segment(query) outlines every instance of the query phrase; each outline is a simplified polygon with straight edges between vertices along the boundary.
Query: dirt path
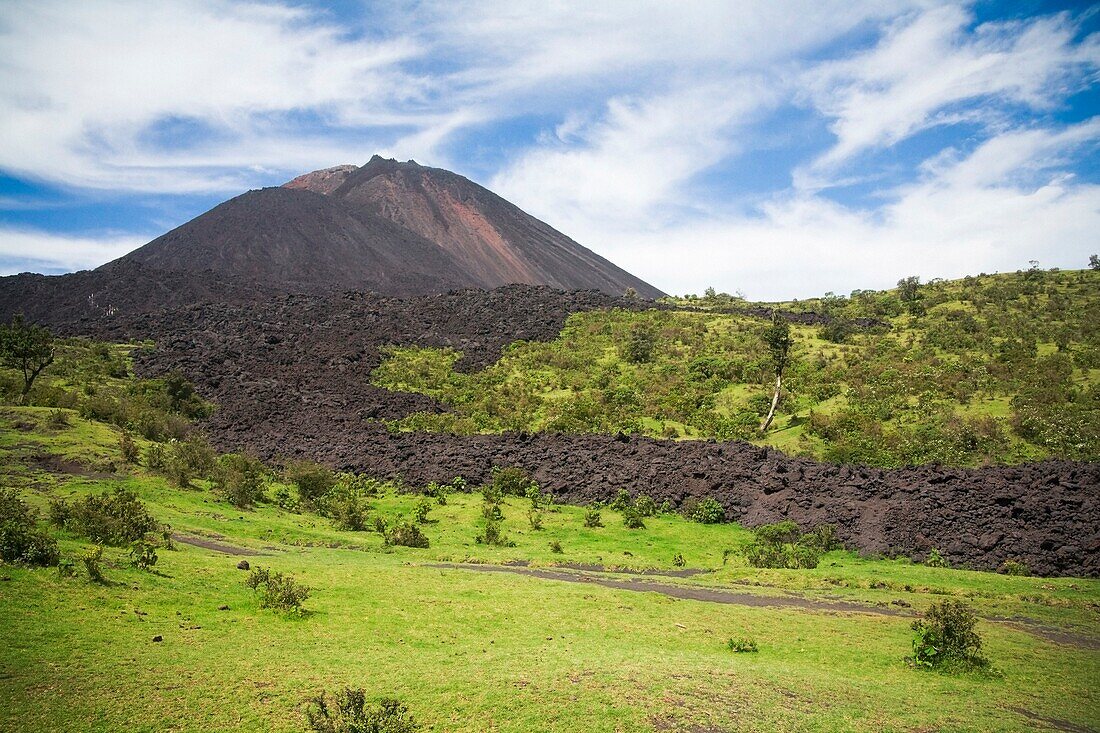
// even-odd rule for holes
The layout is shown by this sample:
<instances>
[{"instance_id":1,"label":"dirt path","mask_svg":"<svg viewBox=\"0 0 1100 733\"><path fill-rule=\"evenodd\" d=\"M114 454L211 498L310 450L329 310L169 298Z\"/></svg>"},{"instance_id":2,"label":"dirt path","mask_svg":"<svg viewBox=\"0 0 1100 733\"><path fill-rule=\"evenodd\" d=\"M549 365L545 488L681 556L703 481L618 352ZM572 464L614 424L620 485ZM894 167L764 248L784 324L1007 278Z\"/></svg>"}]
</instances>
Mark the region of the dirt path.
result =
<instances>
[{"instance_id":1,"label":"dirt path","mask_svg":"<svg viewBox=\"0 0 1100 733\"><path fill-rule=\"evenodd\" d=\"M179 533L173 532L171 536L173 540L181 543L198 547L229 555L240 556L258 556L262 554L261 552L247 548L220 543L207 538L185 535Z\"/></svg>"},{"instance_id":2,"label":"dirt path","mask_svg":"<svg viewBox=\"0 0 1100 733\"><path fill-rule=\"evenodd\" d=\"M543 579L579 583L586 583L614 589L641 592L655 592L672 598L759 608L793 608L802 610L867 614L902 617L917 617L915 612L854 602L812 599L796 595L762 596L697 586L683 586L645 580L638 577L616 578L552 568L533 568L522 565L497 565L434 563L426 567L467 570L478 572L519 574ZM1075 633L1046 625L1036 620L1020 617L1007 618L983 617L986 621L1005 625L1055 643L1085 650L1100 650L1100 638ZM621 574L637 576L647 573L630 573L625 571ZM601 569L593 572L620 572Z\"/></svg>"}]
</instances>

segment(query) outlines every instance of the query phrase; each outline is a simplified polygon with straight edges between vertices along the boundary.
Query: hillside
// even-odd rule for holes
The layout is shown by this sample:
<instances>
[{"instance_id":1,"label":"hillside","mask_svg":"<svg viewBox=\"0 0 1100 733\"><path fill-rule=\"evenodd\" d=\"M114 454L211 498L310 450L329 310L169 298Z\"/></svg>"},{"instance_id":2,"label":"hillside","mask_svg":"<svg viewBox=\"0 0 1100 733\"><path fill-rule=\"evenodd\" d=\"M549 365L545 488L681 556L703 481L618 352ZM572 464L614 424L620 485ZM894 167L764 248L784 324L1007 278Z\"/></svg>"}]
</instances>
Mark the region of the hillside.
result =
<instances>
[{"instance_id":1,"label":"hillside","mask_svg":"<svg viewBox=\"0 0 1100 733\"><path fill-rule=\"evenodd\" d=\"M506 431L641 434L655 437L741 439L832 462L892 466L940 463L963 466L1065 457L1100 461L1100 271L1049 272L1035 271L927 284L906 289L779 304L752 304L721 296L669 300L672 309L637 312L594 312L573 314L555 341L513 345L493 365L472 372L453 369L461 351L412 346L391 348L371 379L381 387L427 395L449 408L413 414L390 424L401 430L439 430L463 434ZM779 308L792 323L794 343L778 417L766 436L757 429L769 406L773 376L762 336L771 308ZM644 358L631 358L632 342L648 344Z\"/></svg>"}]
</instances>

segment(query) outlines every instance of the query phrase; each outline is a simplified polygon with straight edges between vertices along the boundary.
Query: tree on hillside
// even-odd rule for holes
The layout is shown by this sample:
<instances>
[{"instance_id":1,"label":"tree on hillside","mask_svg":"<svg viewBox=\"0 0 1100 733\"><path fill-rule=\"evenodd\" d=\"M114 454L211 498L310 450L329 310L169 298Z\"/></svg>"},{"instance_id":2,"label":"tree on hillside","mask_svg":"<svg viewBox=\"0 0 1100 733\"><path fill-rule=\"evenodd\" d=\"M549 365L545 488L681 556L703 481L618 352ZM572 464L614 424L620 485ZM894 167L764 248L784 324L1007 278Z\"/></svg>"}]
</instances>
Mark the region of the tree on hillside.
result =
<instances>
[{"instance_id":1,"label":"tree on hillside","mask_svg":"<svg viewBox=\"0 0 1100 733\"><path fill-rule=\"evenodd\" d=\"M10 324L0 325L0 360L4 366L22 371L24 383L20 397L20 402L24 401L38 375L54 361L53 337L46 328L33 324L27 324L21 314L15 316Z\"/></svg>"},{"instance_id":2,"label":"tree on hillside","mask_svg":"<svg viewBox=\"0 0 1100 733\"><path fill-rule=\"evenodd\" d=\"M1089 259L1089 265L1090 269L1095 270L1100 270L1100 257L1096 254L1092 254Z\"/></svg>"},{"instance_id":3,"label":"tree on hillside","mask_svg":"<svg viewBox=\"0 0 1100 733\"><path fill-rule=\"evenodd\" d=\"M789 360L789 350L793 343L788 322L775 311L772 323L764 333L763 339L768 349L776 379L773 396L768 414L760 426L760 433L766 432L772 421L780 398L783 374Z\"/></svg>"}]
</instances>

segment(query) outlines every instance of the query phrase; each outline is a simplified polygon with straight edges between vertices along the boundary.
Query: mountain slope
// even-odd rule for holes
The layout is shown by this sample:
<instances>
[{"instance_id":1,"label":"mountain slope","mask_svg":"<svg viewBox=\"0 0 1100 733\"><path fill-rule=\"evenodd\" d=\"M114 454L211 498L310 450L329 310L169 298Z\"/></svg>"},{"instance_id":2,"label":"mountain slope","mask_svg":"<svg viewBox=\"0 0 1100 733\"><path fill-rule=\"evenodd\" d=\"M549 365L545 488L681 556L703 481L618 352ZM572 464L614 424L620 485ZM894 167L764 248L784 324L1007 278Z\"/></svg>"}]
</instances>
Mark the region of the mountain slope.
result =
<instances>
[{"instance_id":1,"label":"mountain slope","mask_svg":"<svg viewBox=\"0 0 1100 733\"><path fill-rule=\"evenodd\" d=\"M228 201L129 254L122 259L165 270L211 270L262 282L372 289L399 295L452 289L467 284L469 275L433 243L370 212L356 211L327 196L307 190L271 188L249 192Z\"/></svg>"},{"instance_id":2,"label":"mountain slope","mask_svg":"<svg viewBox=\"0 0 1100 733\"><path fill-rule=\"evenodd\" d=\"M471 277L470 286L489 288L512 283L541 284L563 289L596 289L616 295L631 287L644 297L661 297L664 293L620 268L478 184L449 171L421 166L412 161L402 163L377 156L361 168L341 166L305 174L284 185L288 188L312 190L340 201L351 209L385 218L435 243Z\"/></svg>"}]
</instances>

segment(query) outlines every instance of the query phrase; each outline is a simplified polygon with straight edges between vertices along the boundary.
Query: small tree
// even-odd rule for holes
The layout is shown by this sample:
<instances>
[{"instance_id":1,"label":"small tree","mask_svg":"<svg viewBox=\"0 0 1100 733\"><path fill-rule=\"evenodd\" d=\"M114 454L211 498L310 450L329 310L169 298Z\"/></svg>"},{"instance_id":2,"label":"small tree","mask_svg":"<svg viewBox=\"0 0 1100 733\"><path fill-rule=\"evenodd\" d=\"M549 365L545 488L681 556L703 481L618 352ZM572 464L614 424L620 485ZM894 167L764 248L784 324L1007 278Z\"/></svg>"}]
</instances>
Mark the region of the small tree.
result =
<instances>
[{"instance_id":1,"label":"small tree","mask_svg":"<svg viewBox=\"0 0 1100 733\"><path fill-rule=\"evenodd\" d=\"M761 433L766 432L773 420L781 394L782 382L782 377L789 360L789 352L793 342L790 332L789 323L776 312L773 316L772 325L764 332L763 339L771 358L773 370L775 377L775 385L769 411L759 429Z\"/></svg>"},{"instance_id":2,"label":"small tree","mask_svg":"<svg viewBox=\"0 0 1100 733\"><path fill-rule=\"evenodd\" d=\"M14 316L10 324L0 326L0 360L5 366L22 371L24 382L19 401L23 403L35 380L42 371L54 361L53 338L47 329L34 324L27 324L21 314Z\"/></svg>"},{"instance_id":3,"label":"small tree","mask_svg":"<svg viewBox=\"0 0 1100 733\"><path fill-rule=\"evenodd\" d=\"M1100 257L1096 254L1092 254L1089 259L1089 268L1093 270L1100 270Z\"/></svg>"}]
</instances>

